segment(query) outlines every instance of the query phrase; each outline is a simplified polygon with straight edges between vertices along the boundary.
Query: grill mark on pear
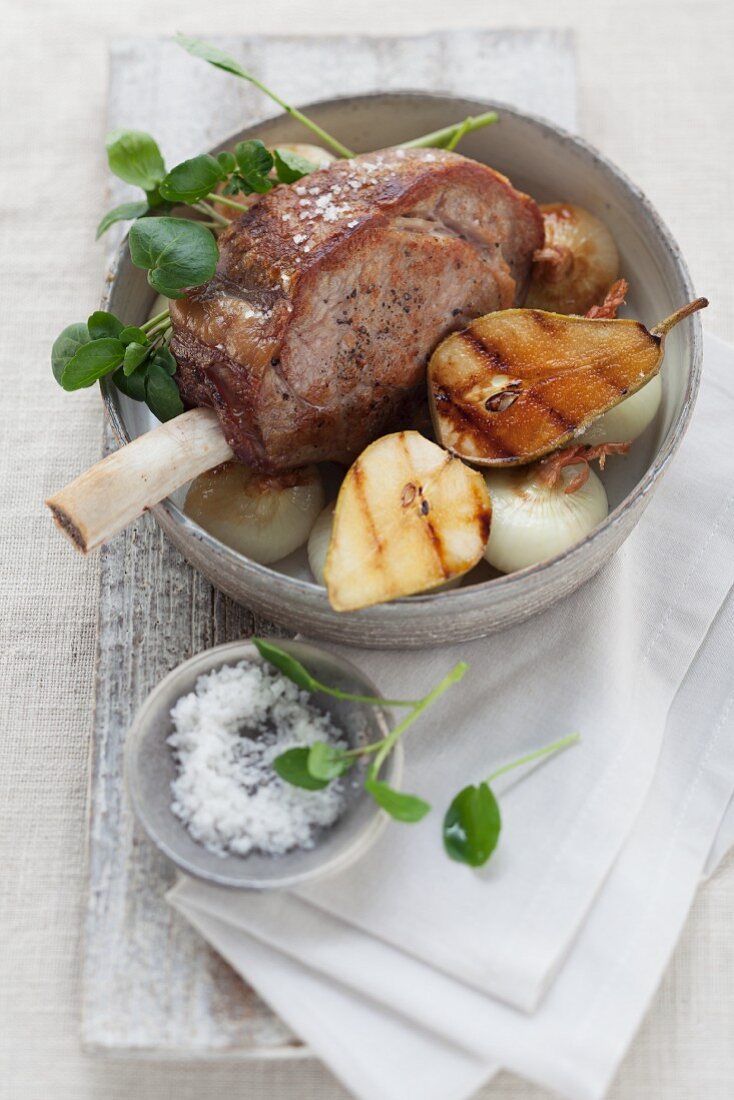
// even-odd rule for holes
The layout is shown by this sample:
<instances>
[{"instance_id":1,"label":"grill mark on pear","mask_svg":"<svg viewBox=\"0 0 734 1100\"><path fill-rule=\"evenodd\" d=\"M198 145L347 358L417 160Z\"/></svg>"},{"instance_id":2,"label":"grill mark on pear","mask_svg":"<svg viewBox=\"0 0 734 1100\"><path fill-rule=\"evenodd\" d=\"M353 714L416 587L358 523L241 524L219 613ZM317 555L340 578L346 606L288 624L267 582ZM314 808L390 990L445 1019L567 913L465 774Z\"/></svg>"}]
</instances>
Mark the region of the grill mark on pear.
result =
<instances>
[{"instance_id":1,"label":"grill mark on pear","mask_svg":"<svg viewBox=\"0 0 734 1100\"><path fill-rule=\"evenodd\" d=\"M550 334L555 334L559 329L557 321L551 315L539 310L528 310L529 315L537 326L545 333Z\"/></svg>"},{"instance_id":2,"label":"grill mark on pear","mask_svg":"<svg viewBox=\"0 0 734 1100\"><path fill-rule=\"evenodd\" d=\"M605 384L618 394L623 394L630 386L621 386L607 375L606 371L610 369L610 365L599 367L589 365L586 369L597 379Z\"/></svg>"},{"instance_id":3,"label":"grill mark on pear","mask_svg":"<svg viewBox=\"0 0 734 1100\"><path fill-rule=\"evenodd\" d=\"M474 493L477 504L476 513L482 539L486 547L489 536L491 527L491 497L490 502L489 511L486 507L478 488L475 488Z\"/></svg>"},{"instance_id":4,"label":"grill mark on pear","mask_svg":"<svg viewBox=\"0 0 734 1100\"><path fill-rule=\"evenodd\" d=\"M417 511L419 517L428 533L438 560L444 579L448 576L447 568L444 559L443 543L430 518L430 506L424 495L423 485L409 481L408 485L412 486L415 490L408 503L412 503L417 497L420 501ZM400 444L405 457L405 461L410 469L413 465L413 461L403 432L399 434ZM428 505L427 512L423 508L423 504Z\"/></svg>"},{"instance_id":5,"label":"grill mark on pear","mask_svg":"<svg viewBox=\"0 0 734 1100\"><path fill-rule=\"evenodd\" d=\"M478 410L469 405L461 406L455 403L449 393L440 388L434 391L434 400L440 404L439 411L441 416L450 419L453 423L454 431L458 437L465 435L472 437L478 435L484 438L488 437L486 417ZM507 450L503 444L492 436L489 442L495 444L498 452L497 457L507 459L513 457L513 452Z\"/></svg>"},{"instance_id":6,"label":"grill mark on pear","mask_svg":"<svg viewBox=\"0 0 734 1100\"><path fill-rule=\"evenodd\" d=\"M496 369L498 373L507 373L507 362L502 355L495 347L484 342L480 335L472 329L467 329L456 334L456 338L460 339L465 345L472 355Z\"/></svg>"},{"instance_id":7,"label":"grill mark on pear","mask_svg":"<svg viewBox=\"0 0 734 1100\"><path fill-rule=\"evenodd\" d=\"M364 472L359 462L355 462L351 470L355 491L360 501L360 509L367 521L370 532L378 555L383 555L384 551L384 546L378 530L368 501L364 483Z\"/></svg>"},{"instance_id":8,"label":"grill mark on pear","mask_svg":"<svg viewBox=\"0 0 734 1100\"><path fill-rule=\"evenodd\" d=\"M434 548L442 574L445 580L450 574L444 559L444 547L441 539L436 530L432 521L427 517L425 517L425 526Z\"/></svg>"},{"instance_id":9,"label":"grill mark on pear","mask_svg":"<svg viewBox=\"0 0 734 1100\"><path fill-rule=\"evenodd\" d=\"M539 392L535 389L525 394L524 396L542 410L545 416L551 419L562 428L563 432L571 432L576 429L577 423L575 420L570 420L556 408L547 402Z\"/></svg>"}]
</instances>

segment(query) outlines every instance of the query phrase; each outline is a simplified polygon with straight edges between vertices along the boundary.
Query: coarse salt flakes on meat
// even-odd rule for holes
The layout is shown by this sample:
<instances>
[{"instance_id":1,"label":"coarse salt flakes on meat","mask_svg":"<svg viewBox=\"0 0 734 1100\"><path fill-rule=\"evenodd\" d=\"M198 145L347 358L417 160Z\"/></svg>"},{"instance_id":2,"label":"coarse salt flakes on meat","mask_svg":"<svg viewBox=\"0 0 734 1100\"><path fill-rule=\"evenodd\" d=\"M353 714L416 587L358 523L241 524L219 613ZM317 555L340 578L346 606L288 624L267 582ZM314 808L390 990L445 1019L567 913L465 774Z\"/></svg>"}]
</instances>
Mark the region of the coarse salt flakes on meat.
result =
<instances>
[{"instance_id":1,"label":"coarse salt flakes on meat","mask_svg":"<svg viewBox=\"0 0 734 1100\"><path fill-rule=\"evenodd\" d=\"M535 203L490 168L449 151L388 150L334 163L293 187L280 185L261 197L219 237L220 259L214 279L171 303L172 351L178 363L176 379L186 403L214 407L237 458L263 472L275 472L327 460L348 464L375 438L408 424L424 392L427 360L441 338L473 318L523 302L533 255L544 241L543 219ZM247 308L268 309L267 320L248 316ZM300 231L308 235L307 250L293 238ZM412 295L410 308L403 308L405 293Z\"/></svg>"}]
</instances>

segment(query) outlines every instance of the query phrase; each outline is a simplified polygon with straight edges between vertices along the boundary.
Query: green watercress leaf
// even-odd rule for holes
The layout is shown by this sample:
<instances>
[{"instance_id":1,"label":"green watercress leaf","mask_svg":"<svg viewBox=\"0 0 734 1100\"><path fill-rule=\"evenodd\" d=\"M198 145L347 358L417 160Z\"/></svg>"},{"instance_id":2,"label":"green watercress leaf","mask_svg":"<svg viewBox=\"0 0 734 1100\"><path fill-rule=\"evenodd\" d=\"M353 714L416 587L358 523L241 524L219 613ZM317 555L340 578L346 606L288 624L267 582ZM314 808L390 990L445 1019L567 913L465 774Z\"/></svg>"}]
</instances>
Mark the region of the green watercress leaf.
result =
<instances>
[{"instance_id":1,"label":"green watercress leaf","mask_svg":"<svg viewBox=\"0 0 734 1100\"><path fill-rule=\"evenodd\" d=\"M150 351L150 347L136 342L131 342L125 348L123 363L123 371L128 376L132 374L144 361L148 356Z\"/></svg>"},{"instance_id":2,"label":"green watercress leaf","mask_svg":"<svg viewBox=\"0 0 734 1100\"><path fill-rule=\"evenodd\" d=\"M133 342L144 345L149 343L146 333L138 327L134 326L125 326L117 335L121 342L127 346Z\"/></svg>"},{"instance_id":3,"label":"green watercress leaf","mask_svg":"<svg viewBox=\"0 0 734 1100\"><path fill-rule=\"evenodd\" d=\"M162 346L156 352L153 358L153 362L157 363L171 376L176 373L178 365L173 355L168 347Z\"/></svg>"},{"instance_id":4,"label":"green watercress leaf","mask_svg":"<svg viewBox=\"0 0 734 1100\"><path fill-rule=\"evenodd\" d=\"M209 44L179 33L175 37L175 41L193 56L204 60L220 69L248 80L250 79L249 75L239 63L228 54Z\"/></svg>"},{"instance_id":5,"label":"green watercress leaf","mask_svg":"<svg viewBox=\"0 0 734 1100\"><path fill-rule=\"evenodd\" d=\"M181 297L182 288L198 286L210 279L215 271L219 256L216 240L209 230L196 222L181 218L163 217L151 217L136 221L130 229L129 242L131 259L136 266L148 270L148 282L159 292L169 297Z\"/></svg>"},{"instance_id":6,"label":"green watercress leaf","mask_svg":"<svg viewBox=\"0 0 734 1100\"><path fill-rule=\"evenodd\" d=\"M342 775L350 769L354 762L354 758L348 758L344 756L344 750L331 743L323 741L318 741L310 746L307 763L309 774L318 779L329 781Z\"/></svg>"},{"instance_id":7,"label":"green watercress leaf","mask_svg":"<svg viewBox=\"0 0 734 1100\"><path fill-rule=\"evenodd\" d=\"M253 189L249 185L243 177L236 172L233 172L230 177L226 185L222 190L222 194L232 196L240 194L248 195L253 193Z\"/></svg>"},{"instance_id":8,"label":"green watercress leaf","mask_svg":"<svg viewBox=\"0 0 734 1100\"><path fill-rule=\"evenodd\" d=\"M263 639L253 638L252 640L261 657L302 689L312 693L320 690L321 686L299 661L281 648Z\"/></svg>"},{"instance_id":9,"label":"green watercress leaf","mask_svg":"<svg viewBox=\"0 0 734 1100\"><path fill-rule=\"evenodd\" d=\"M170 209L172 204L163 199L157 187L146 192L146 196L148 207L151 212L160 213Z\"/></svg>"},{"instance_id":10,"label":"green watercress leaf","mask_svg":"<svg viewBox=\"0 0 734 1100\"><path fill-rule=\"evenodd\" d=\"M97 340L106 337L119 338L124 326L117 317L110 313L105 311L96 311L88 318L87 325L89 335L91 340Z\"/></svg>"},{"instance_id":11,"label":"green watercress leaf","mask_svg":"<svg viewBox=\"0 0 734 1100\"><path fill-rule=\"evenodd\" d=\"M64 389L70 391L91 386L100 378L116 369L122 363L125 351L124 345L117 339L109 337L84 344L67 364L61 377L61 384Z\"/></svg>"},{"instance_id":12,"label":"green watercress leaf","mask_svg":"<svg viewBox=\"0 0 734 1100\"><path fill-rule=\"evenodd\" d=\"M477 786L467 786L455 796L446 813L443 824L443 837L445 850L452 859L476 867L484 865L498 844L501 828L501 817L499 805L490 787L484 782Z\"/></svg>"},{"instance_id":13,"label":"green watercress leaf","mask_svg":"<svg viewBox=\"0 0 734 1100\"><path fill-rule=\"evenodd\" d=\"M99 239L113 224L123 221L134 220L145 215L149 208L148 201L141 201L139 202L130 202L124 203L112 209L106 213L98 224L96 232L95 239Z\"/></svg>"},{"instance_id":14,"label":"green watercress leaf","mask_svg":"<svg viewBox=\"0 0 734 1100\"><path fill-rule=\"evenodd\" d=\"M51 355L53 373L57 382L61 385L62 376L66 367L82 346L89 343L90 337L86 323L80 322L67 326L56 339L53 345Z\"/></svg>"},{"instance_id":15,"label":"green watercress leaf","mask_svg":"<svg viewBox=\"0 0 734 1100\"><path fill-rule=\"evenodd\" d=\"M144 402L145 400L146 376L146 371L144 367L133 372L130 376L126 376L122 368L120 368L113 374L112 379L117 388L124 394L134 400Z\"/></svg>"},{"instance_id":16,"label":"green watercress leaf","mask_svg":"<svg viewBox=\"0 0 734 1100\"><path fill-rule=\"evenodd\" d=\"M238 170L237 176L251 192L265 193L272 189L273 181L267 178L274 164L273 157L261 140L251 139L237 144L235 148L235 154Z\"/></svg>"},{"instance_id":17,"label":"green watercress leaf","mask_svg":"<svg viewBox=\"0 0 734 1100\"><path fill-rule=\"evenodd\" d=\"M365 780L365 788L380 806L395 819L407 823L419 822L430 810L430 805L419 797L396 790L383 781L371 778Z\"/></svg>"},{"instance_id":18,"label":"green watercress leaf","mask_svg":"<svg viewBox=\"0 0 734 1100\"><path fill-rule=\"evenodd\" d=\"M149 285L159 294L170 299L181 299L185 297L185 291L175 289L167 285L163 276L157 271L149 271L147 278Z\"/></svg>"},{"instance_id":19,"label":"green watercress leaf","mask_svg":"<svg viewBox=\"0 0 734 1100\"><path fill-rule=\"evenodd\" d=\"M312 693L320 692L336 698L378 706L396 706L415 707L418 701L414 700L395 700L347 692L321 683L306 670L304 666L288 653L274 644L263 639L253 638L252 641L264 659L270 663L300 687Z\"/></svg>"},{"instance_id":20,"label":"green watercress leaf","mask_svg":"<svg viewBox=\"0 0 734 1100\"><path fill-rule=\"evenodd\" d=\"M286 184L292 184L307 175L317 170L317 165L292 151L276 148L274 152L274 161L277 177L280 182Z\"/></svg>"},{"instance_id":21,"label":"green watercress leaf","mask_svg":"<svg viewBox=\"0 0 734 1100\"><path fill-rule=\"evenodd\" d=\"M165 199L172 202L194 203L206 197L221 180L225 178L225 173L217 159L208 154L202 154L184 162L171 169L159 185L160 194Z\"/></svg>"},{"instance_id":22,"label":"green watercress leaf","mask_svg":"<svg viewBox=\"0 0 734 1100\"><path fill-rule=\"evenodd\" d=\"M224 174L227 175L231 174L236 168L236 160L233 154L228 151L221 151L217 156L217 160Z\"/></svg>"},{"instance_id":23,"label":"green watercress leaf","mask_svg":"<svg viewBox=\"0 0 734 1100\"><path fill-rule=\"evenodd\" d=\"M329 780L322 780L315 777L308 770L309 749L305 747L296 747L285 752L276 757L273 762L274 769L279 776L289 784L310 790L317 790L324 789L328 784Z\"/></svg>"},{"instance_id":24,"label":"green watercress leaf","mask_svg":"<svg viewBox=\"0 0 734 1100\"><path fill-rule=\"evenodd\" d=\"M144 132L132 130L116 130L107 135L106 146L109 166L112 172L126 182L140 187L147 192L154 191L166 174L165 165L157 143L150 135Z\"/></svg>"},{"instance_id":25,"label":"green watercress leaf","mask_svg":"<svg viewBox=\"0 0 734 1100\"><path fill-rule=\"evenodd\" d=\"M171 376L163 367L156 363L151 363L147 369L145 385L145 397L147 405L153 413L160 421L165 422L179 415L184 411L183 404L177 385Z\"/></svg>"}]
</instances>

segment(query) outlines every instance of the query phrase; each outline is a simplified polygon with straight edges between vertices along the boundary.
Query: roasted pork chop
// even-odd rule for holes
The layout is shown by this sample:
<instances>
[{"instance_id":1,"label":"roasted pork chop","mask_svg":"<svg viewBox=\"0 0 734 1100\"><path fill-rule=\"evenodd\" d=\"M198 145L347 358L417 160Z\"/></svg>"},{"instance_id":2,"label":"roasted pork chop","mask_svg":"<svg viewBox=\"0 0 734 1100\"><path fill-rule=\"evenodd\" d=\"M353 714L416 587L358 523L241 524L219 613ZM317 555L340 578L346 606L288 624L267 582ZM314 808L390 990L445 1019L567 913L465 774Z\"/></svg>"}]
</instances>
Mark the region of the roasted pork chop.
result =
<instances>
[{"instance_id":1,"label":"roasted pork chop","mask_svg":"<svg viewBox=\"0 0 734 1100\"><path fill-rule=\"evenodd\" d=\"M239 459L263 471L281 471L324 459L348 463L379 435L401 426L424 381L428 358L441 338L479 315L523 302L533 254L543 243L543 222L535 203L492 169L449 151L397 148L340 161L289 186L276 187L220 235L220 262L213 280L170 305L173 328L172 350L179 365L177 377L185 402L215 408L227 439Z\"/></svg>"}]
</instances>

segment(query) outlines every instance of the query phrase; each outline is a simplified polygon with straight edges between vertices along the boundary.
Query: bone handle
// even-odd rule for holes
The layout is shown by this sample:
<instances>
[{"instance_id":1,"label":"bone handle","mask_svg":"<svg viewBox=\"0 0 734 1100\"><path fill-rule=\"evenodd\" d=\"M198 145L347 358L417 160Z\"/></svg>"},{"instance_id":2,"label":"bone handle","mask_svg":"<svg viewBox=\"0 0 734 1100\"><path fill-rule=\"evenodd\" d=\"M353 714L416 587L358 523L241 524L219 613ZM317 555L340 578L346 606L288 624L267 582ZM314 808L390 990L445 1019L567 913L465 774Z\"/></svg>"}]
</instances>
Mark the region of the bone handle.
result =
<instances>
[{"instance_id":1,"label":"bone handle","mask_svg":"<svg viewBox=\"0 0 734 1100\"><path fill-rule=\"evenodd\" d=\"M198 408L183 414L138 438L96 464L46 501L59 528L81 552L88 553L103 544L147 510L194 477L232 458L233 453L223 436L216 414L210 409Z\"/></svg>"}]
</instances>

